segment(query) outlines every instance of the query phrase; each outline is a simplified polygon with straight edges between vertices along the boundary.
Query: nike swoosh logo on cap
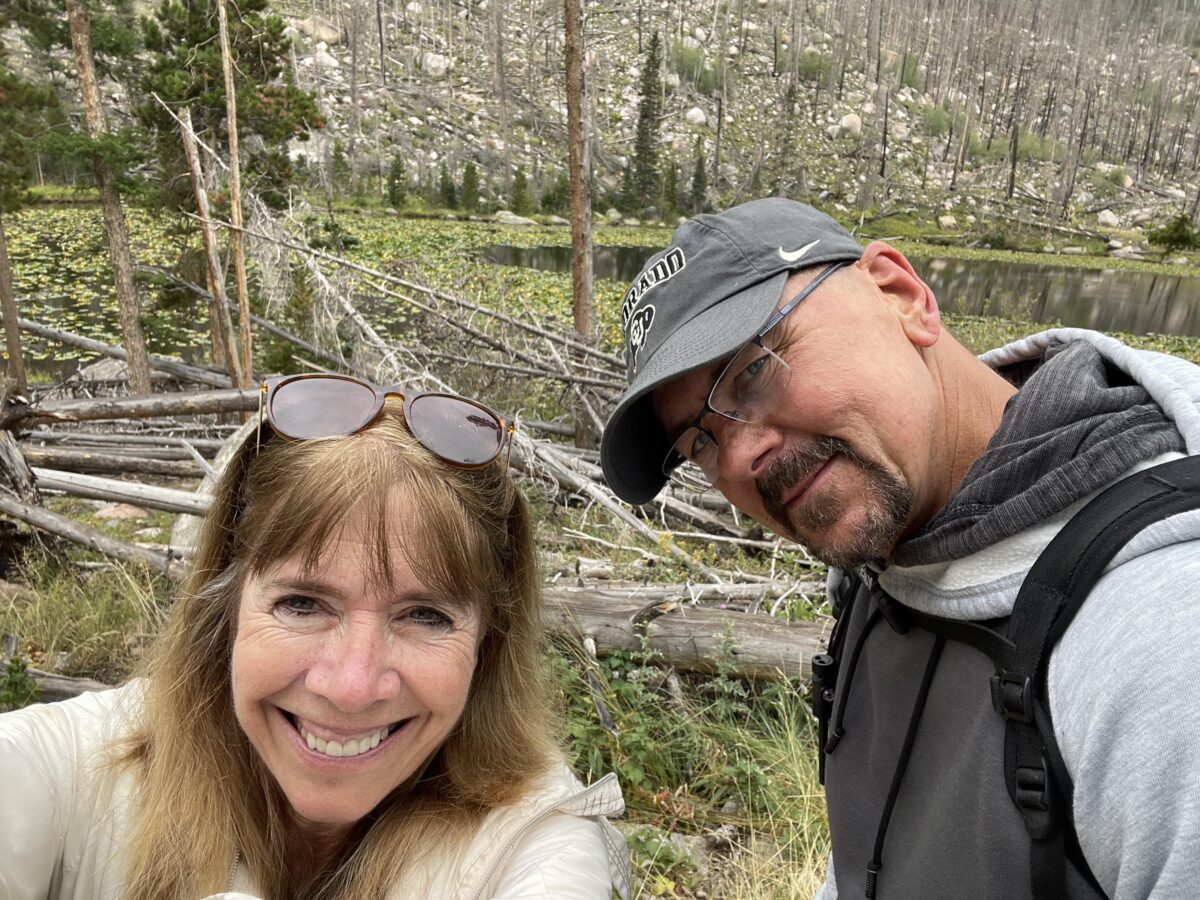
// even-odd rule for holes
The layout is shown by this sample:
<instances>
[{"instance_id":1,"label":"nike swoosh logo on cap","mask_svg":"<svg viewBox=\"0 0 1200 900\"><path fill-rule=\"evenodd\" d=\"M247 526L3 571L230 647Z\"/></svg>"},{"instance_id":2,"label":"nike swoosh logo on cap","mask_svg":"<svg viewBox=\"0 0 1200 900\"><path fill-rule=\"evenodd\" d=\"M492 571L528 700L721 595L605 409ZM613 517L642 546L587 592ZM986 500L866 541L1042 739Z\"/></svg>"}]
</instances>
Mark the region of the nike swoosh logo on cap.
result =
<instances>
[{"instance_id":1,"label":"nike swoosh logo on cap","mask_svg":"<svg viewBox=\"0 0 1200 900\"><path fill-rule=\"evenodd\" d=\"M789 263L796 262L804 256L821 240L819 238L804 246L792 251L786 251L781 247L778 248L778 254L784 261Z\"/></svg>"}]
</instances>

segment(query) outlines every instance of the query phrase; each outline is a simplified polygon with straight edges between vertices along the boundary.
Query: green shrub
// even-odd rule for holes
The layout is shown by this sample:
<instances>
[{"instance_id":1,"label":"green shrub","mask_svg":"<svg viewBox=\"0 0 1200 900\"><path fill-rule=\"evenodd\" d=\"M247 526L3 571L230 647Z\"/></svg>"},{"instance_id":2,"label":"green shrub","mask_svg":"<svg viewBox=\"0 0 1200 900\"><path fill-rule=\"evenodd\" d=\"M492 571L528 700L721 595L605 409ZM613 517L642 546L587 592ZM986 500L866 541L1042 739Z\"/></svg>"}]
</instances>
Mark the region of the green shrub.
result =
<instances>
[{"instance_id":1,"label":"green shrub","mask_svg":"<svg viewBox=\"0 0 1200 900\"><path fill-rule=\"evenodd\" d=\"M1191 222L1187 215L1179 215L1161 227L1153 229L1147 232L1147 238L1149 242L1163 248L1164 254L1174 251L1200 249L1200 232Z\"/></svg>"},{"instance_id":2,"label":"green shrub","mask_svg":"<svg viewBox=\"0 0 1200 900\"><path fill-rule=\"evenodd\" d=\"M687 48L677 41L672 43L670 62L670 69L682 79L691 83L698 92L710 96L714 93L717 82L717 71L707 63L704 51L700 48Z\"/></svg>"},{"instance_id":3,"label":"green shrub","mask_svg":"<svg viewBox=\"0 0 1200 900\"><path fill-rule=\"evenodd\" d=\"M0 712L15 710L33 703L37 698L39 693L37 684L28 673L25 665L19 656L14 655L6 664L4 670L0 675Z\"/></svg>"}]
</instances>

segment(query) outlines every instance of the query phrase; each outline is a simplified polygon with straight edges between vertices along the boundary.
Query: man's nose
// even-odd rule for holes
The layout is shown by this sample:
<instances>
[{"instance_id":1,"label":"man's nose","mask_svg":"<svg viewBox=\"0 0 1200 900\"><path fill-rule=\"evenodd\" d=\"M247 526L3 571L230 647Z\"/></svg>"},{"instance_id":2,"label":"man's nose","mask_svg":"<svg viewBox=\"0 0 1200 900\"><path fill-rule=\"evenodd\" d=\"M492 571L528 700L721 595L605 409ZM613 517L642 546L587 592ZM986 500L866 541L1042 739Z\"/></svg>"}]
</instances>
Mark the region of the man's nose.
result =
<instances>
[{"instance_id":1,"label":"man's nose","mask_svg":"<svg viewBox=\"0 0 1200 900\"><path fill-rule=\"evenodd\" d=\"M305 686L314 693L324 697L339 710L346 712L361 712L380 700L393 699L400 692L401 682L397 657L398 650L386 630L374 621L348 621L327 637L319 657L309 671Z\"/></svg>"},{"instance_id":2,"label":"man's nose","mask_svg":"<svg viewBox=\"0 0 1200 900\"><path fill-rule=\"evenodd\" d=\"M764 472L782 445L782 436L779 429L767 423L751 423L722 419L715 433L718 445L718 474L722 480L735 482L755 479Z\"/></svg>"}]
</instances>

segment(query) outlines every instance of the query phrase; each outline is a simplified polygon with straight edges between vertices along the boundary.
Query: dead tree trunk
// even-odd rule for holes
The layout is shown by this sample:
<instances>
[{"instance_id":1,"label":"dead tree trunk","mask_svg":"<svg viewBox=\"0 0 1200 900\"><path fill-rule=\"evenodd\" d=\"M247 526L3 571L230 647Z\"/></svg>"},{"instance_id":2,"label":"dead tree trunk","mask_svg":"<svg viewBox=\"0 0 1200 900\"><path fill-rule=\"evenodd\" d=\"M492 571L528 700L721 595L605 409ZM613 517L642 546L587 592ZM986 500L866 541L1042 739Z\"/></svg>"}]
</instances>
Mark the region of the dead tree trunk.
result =
<instances>
[{"instance_id":1,"label":"dead tree trunk","mask_svg":"<svg viewBox=\"0 0 1200 900\"><path fill-rule=\"evenodd\" d=\"M589 345L594 341L596 329L592 292L593 277L591 235L591 213L589 188L590 156L586 129L583 117L585 82L583 70L583 46L581 0L565 0L565 43L567 82L568 147L572 229L572 283L574 324L578 338ZM578 409L575 414L576 429L575 442L577 447L589 447L593 441L589 417Z\"/></svg>"},{"instance_id":2,"label":"dead tree trunk","mask_svg":"<svg viewBox=\"0 0 1200 900\"><path fill-rule=\"evenodd\" d=\"M8 358L8 376L14 383L15 393L22 394L26 393L27 385L19 334L18 315L2 217L0 217L0 309L4 314L6 347Z\"/></svg>"},{"instance_id":3,"label":"dead tree trunk","mask_svg":"<svg viewBox=\"0 0 1200 900\"><path fill-rule=\"evenodd\" d=\"M225 299L224 278L218 257L215 233L209 215L207 196L195 141L195 137L189 109L185 108L180 113L182 139L187 157L201 225L206 254L207 273L214 299L210 306L210 313L216 326L215 331L219 336L221 346L234 388L244 384L239 358L234 344L232 324ZM245 321L249 323L248 313Z\"/></svg>"},{"instance_id":4,"label":"dead tree trunk","mask_svg":"<svg viewBox=\"0 0 1200 900\"><path fill-rule=\"evenodd\" d=\"M226 96L227 127L230 162L231 220L230 249L234 262L238 300L241 360L241 371L249 375L253 370L250 311L246 269L243 245L240 172L237 117L237 99L234 81L228 30L228 20L225 0L217 0L223 72Z\"/></svg>"},{"instance_id":5,"label":"dead tree trunk","mask_svg":"<svg viewBox=\"0 0 1200 900\"><path fill-rule=\"evenodd\" d=\"M140 320L140 304L133 278L133 266L125 220L111 167L97 155L93 164L95 178L101 201L110 258L112 264L126 350L131 393L148 395L151 391L150 371L145 339ZM66 0L71 38L89 134L93 140L99 140L107 133L91 49L90 20L83 0Z\"/></svg>"}]
</instances>

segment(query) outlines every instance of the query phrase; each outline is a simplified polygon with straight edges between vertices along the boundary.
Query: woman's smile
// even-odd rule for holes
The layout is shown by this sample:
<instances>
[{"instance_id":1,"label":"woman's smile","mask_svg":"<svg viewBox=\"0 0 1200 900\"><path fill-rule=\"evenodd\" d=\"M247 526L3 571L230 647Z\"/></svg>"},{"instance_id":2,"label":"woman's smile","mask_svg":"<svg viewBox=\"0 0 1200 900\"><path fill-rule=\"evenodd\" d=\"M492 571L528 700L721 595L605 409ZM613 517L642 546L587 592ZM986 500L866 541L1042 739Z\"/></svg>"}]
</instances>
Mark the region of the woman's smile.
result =
<instances>
[{"instance_id":1,"label":"woman's smile","mask_svg":"<svg viewBox=\"0 0 1200 900\"><path fill-rule=\"evenodd\" d=\"M417 718L412 716L374 728L362 728L345 731L325 727L281 710L283 717L298 736L302 755L315 757L321 760L341 760L347 763L374 758L383 752L401 732L408 732L407 726Z\"/></svg>"}]
</instances>

